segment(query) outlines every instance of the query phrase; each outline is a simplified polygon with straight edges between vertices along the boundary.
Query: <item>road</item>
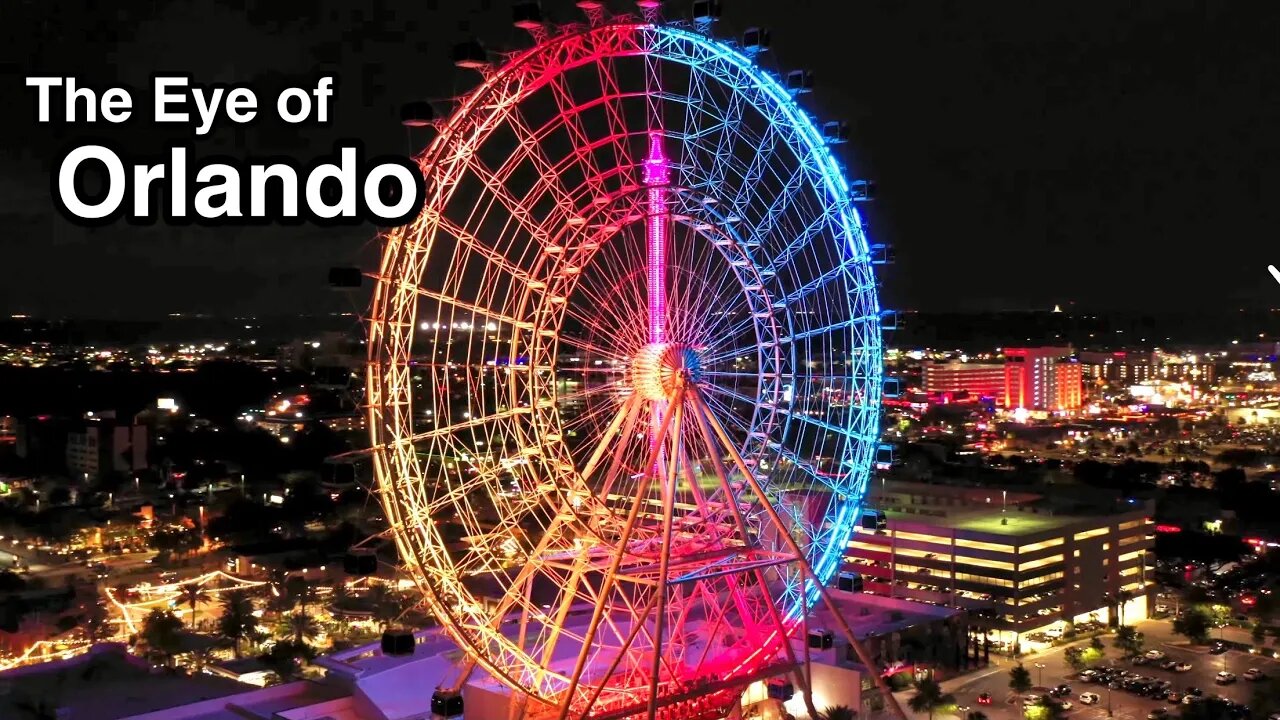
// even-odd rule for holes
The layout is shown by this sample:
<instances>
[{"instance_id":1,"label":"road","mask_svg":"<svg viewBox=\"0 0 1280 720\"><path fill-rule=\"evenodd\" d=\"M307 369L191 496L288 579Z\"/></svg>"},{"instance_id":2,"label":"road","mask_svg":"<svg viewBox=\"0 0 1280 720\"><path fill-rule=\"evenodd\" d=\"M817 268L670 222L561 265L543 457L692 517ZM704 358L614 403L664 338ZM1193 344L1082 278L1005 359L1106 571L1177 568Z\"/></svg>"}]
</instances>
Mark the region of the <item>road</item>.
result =
<instances>
[{"instance_id":1,"label":"road","mask_svg":"<svg viewBox=\"0 0 1280 720\"><path fill-rule=\"evenodd\" d=\"M1163 650L1172 659L1191 663L1193 667L1190 672L1176 673L1148 665L1132 666L1121 659L1118 651L1111 647L1112 636L1103 637L1107 656L1097 664L1116 664L1155 679L1170 679L1179 691L1192 687L1200 687L1206 696L1218 694L1238 702L1248 702L1254 685L1241 677L1235 684L1223 687L1214 684L1215 673L1225 669L1240 676L1248 668L1257 667L1270 676L1280 675L1280 662L1245 652L1232 650L1222 655L1209 655L1206 648L1186 647L1186 640L1174 634L1168 621L1150 620L1137 625L1146 638L1145 648ZM995 663L991 667L944 683L944 689L955 695L959 707L983 711L992 720L1022 720L1021 698L1013 695L1008 686L1009 671L1017 662L1002 658ZM1079 682L1064 658L1065 646L1022 658L1022 664L1032 673L1032 681L1038 686L1052 687L1064 683L1072 687L1071 701L1074 707L1064 715L1074 720L1098 720L1107 717L1107 689L1102 685ZM1153 708L1166 707L1175 718L1181 707L1118 690L1111 691L1111 705L1114 717L1124 720L1144 720ZM1080 692L1094 692L1102 697L1101 705L1083 706L1077 701ZM989 693L995 701L989 706L977 705L977 696L984 692ZM911 691L899 695L904 705ZM948 720L946 715L935 715L935 720ZM1089 642L1083 641L1076 645L1087 647Z\"/></svg>"}]
</instances>

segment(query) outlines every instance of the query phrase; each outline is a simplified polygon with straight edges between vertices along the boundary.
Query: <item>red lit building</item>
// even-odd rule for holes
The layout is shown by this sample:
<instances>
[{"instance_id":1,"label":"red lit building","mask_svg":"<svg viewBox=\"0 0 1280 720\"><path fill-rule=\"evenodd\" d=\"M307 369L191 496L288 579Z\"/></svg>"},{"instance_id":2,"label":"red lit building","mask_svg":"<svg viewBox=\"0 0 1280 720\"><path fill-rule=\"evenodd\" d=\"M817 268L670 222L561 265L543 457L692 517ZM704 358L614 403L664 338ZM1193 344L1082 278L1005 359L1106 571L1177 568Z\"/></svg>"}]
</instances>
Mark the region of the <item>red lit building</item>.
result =
<instances>
[{"instance_id":1,"label":"red lit building","mask_svg":"<svg viewBox=\"0 0 1280 720\"><path fill-rule=\"evenodd\" d=\"M1039 347L1035 348L1006 348L1004 352L1006 359L1004 367L1005 407L1010 409L1023 408L1030 410L1059 411L1075 411L1082 407L1082 368L1069 347Z\"/></svg>"},{"instance_id":2,"label":"red lit building","mask_svg":"<svg viewBox=\"0 0 1280 720\"><path fill-rule=\"evenodd\" d=\"M997 403L1002 405L1005 397L1005 365L994 363L949 362L924 361L922 374L923 388L930 396L937 394L953 394L966 392L972 397L977 398L988 397L995 398Z\"/></svg>"}]
</instances>

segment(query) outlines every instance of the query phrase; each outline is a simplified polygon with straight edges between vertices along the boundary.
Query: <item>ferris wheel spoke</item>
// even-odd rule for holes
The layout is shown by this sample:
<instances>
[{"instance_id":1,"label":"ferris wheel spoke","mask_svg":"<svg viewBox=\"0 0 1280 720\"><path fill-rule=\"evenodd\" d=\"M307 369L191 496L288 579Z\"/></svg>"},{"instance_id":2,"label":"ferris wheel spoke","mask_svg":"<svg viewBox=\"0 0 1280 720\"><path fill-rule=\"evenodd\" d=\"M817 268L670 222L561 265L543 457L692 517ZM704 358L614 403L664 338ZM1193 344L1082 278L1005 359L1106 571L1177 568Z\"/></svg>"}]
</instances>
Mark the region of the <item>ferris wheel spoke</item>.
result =
<instances>
[{"instance_id":1,"label":"ferris wheel spoke","mask_svg":"<svg viewBox=\"0 0 1280 720\"><path fill-rule=\"evenodd\" d=\"M626 384L621 380L613 380L606 383L590 386L568 393L557 394L556 401L561 404L575 402L600 395L617 396L622 390L626 389Z\"/></svg>"},{"instance_id":2,"label":"ferris wheel spoke","mask_svg":"<svg viewBox=\"0 0 1280 720\"><path fill-rule=\"evenodd\" d=\"M561 336L559 341L561 345L567 345L574 351L581 353L596 355L592 359L601 359L615 361L619 363L629 363L632 358L625 356L619 348L606 347L577 336Z\"/></svg>"},{"instance_id":3,"label":"ferris wheel spoke","mask_svg":"<svg viewBox=\"0 0 1280 720\"><path fill-rule=\"evenodd\" d=\"M530 321L518 319L510 315L496 311L490 308L449 295L424 288L414 286L409 289L420 296L437 302L446 304L490 320L495 320L509 325L516 329L527 330L534 330L534 324Z\"/></svg>"},{"instance_id":4,"label":"ferris wheel spoke","mask_svg":"<svg viewBox=\"0 0 1280 720\"><path fill-rule=\"evenodd\" d=\"M424 441L449 437L463 430L470 429L513 418L517 416L531 414L531 408L523 407L515 407L492 414L471 418L460 422L434 428L432 430L419 432L388 442L384 446L405 445L415 445Z\"/></svg>"}]
</instances>

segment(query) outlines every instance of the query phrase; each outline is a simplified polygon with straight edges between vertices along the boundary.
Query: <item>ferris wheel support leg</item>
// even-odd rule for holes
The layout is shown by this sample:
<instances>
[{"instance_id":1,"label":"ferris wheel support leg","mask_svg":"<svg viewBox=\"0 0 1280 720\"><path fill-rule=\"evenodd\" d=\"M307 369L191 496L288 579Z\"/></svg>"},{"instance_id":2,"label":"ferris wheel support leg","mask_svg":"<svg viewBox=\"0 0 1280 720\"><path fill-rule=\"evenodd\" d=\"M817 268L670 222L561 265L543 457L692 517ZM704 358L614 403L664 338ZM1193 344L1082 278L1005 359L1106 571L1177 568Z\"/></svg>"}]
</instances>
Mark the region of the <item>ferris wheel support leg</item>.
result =
<instances>
[{"instance_id":1,"label":"ferris wheel support leg","mask_svg":"<svg viewBox=\"0 0 1280 720\"><path fill-rule=\"evenodd\" d=\"M761 505L785 541L796 555L803 574L807 573L813 585L845 637L849 641L860 661L874 675L874 680L886 703L900 720L909 720L886 682L877 669L869 653L853 632L837 606L813 571L802 549L788 531L787 527L765 494L763 489L722 426L704 402L696 386L689 394L690 401L698 407L700 412L708 421L722 445L726 448L738 469L759 499ZM801 593L805 592L802 584Z\"/></svg>"},{"instance_id":2,"label":"ferris wheel support leg","mask_svg":"<svg viewBox=\"0 0 1280 720\"><path fill-rule=\"evenodd\" d=\"M661 488L663 508L661 553L659 564L659 581L656 589L657 603L653 643L653 659L651 671L647 714L650 720L656 720L663 655L661 650L665 641L664 637L668 597L667 576L670 563L676 475L678 452L669 452L668 469ZM678 440L680 436L684 404L677 399L684 393L678 389L676 393L677 400L666 415L674 415L671 436Z\"/></svg>"},{"instance_id":3,"label":"ferris wheel support leg","mask_svg":"<svg viewBox=\"0 0 1280 720\"><path fill-rule=\"evenodd\" d=\"M744 544L749 542L750 534L740 509L733 500L734 493L729 483L727 470L724 465L719 453L715 450L717 443L713 436L705 414L705 408L698 404L693 404L693 412L700 433L707 447L711 462L722 490L728 500L727 504ZM733 594L733 598L738 607L742 617L749 617L750 613L746 608L740 592L736 588ZM753 637L759 642L765 642L757 633Z\"/></svg>"},{"instance_id":4,"label":"ferris wheel support leg","mask_svg":"<svg viewBox=\"0 0 1280 720\"><path fill-rule=\"evenodd\" d=\"M604 614L605 604L621 564L643 502L644 493L636 493L618 543L618 549L602 582L600 594L595 604L571 678L560 705L559 720L563 720L567 717L587 662L592 646L591 642L598 630ZM677 389L672 407L665 415L659 427L657 441L650 451L648 460L643 467L650 468L654 467L675 413L671 410L680 406L685 393L684 386ZM602 685L609 678L601 678Z\"/></svg>"},{"instance_id":5,"label":"ferris wheel support leg","mask_svg":"<svg viewBox=\"0 0 1280 720\"><path fill-rule=\"evenodd\" d=\"M808 642L809 631L808 618L808 612L801 613L801 636L804 640L802 644L804 663L804 671L809 679L812 680L812 662L811 653ZM813 704L812 696L807 694L805 699L806 709L810 714L812 718L821 718ZM803 574L801 578L803 582Z\"/></svg>"},{"instance_id":6,"label":"ferris wheel support leg","mask_svg":"<svg viewBox=\"0 0 1280 720\"><path fill-rule=\"evenodd\" d=\"M623 647L629 647L635 640L647 622L654 609L658 595L654 593L642 612L634 619L633 624ZM625 652L619 652L611 662L609 668L601 677L606 678L611 677L625 656ZM604 683L602 682L595 686L585 707L589 711L604 690Z\"/></svg>"},{"instance_id":7,"label":"ferris wheel support leg","mask_svg":"<svg viewBox=\"0 0 1280 720\"><path fill-rule=\"evenodd\" d=\"M783 646L789 662L797 669L792 673L801 690L806 709L812 719L816 719L820 717L812 701L812 697L809 687L812 675L807 640L804 644L804 664L801 668L790 639L785 635L786 631L784 622L773 598L769 593L763 570L757 569L754 573L764 596L772 620L780 632L784 635ZM712 464L727 498L733 498L733 493L728 481L728 474L718 453L714 449L717 443L713 439L703 408L694 402L693 407L694 416L708 449ZM730 501L733 518L745 543L749 535L745 520L736 504ZM807 632L802 632L802 637L807 638Z\"/></svg>"}]
</instances>

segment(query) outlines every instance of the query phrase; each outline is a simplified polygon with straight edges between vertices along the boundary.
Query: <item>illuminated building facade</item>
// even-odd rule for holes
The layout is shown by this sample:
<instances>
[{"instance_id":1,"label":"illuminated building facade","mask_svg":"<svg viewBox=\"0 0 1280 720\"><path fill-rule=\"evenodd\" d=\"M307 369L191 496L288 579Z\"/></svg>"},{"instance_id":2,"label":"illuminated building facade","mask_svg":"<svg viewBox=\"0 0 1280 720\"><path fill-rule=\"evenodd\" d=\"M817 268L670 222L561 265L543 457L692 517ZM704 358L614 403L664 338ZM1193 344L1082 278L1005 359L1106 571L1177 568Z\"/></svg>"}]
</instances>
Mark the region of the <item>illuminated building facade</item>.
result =
<instances>
[{"instance_id":1,"label":"illuminated building facade","mask_svg":"<svg viewBox=\"0 0 1280 720\"><path fill-rule=\"evenodd\" d=\"M1215 377L1214 363L1200 362L1198 358L1165 360L1153 353L1134 353L1119 351L1115 352L1082 352L1079 357L1085 378L1123 385L1141 384L1156 381L1182 382L1211 384Z\"/></svg>"},{"instance_id":2,"label":"illuminated building facade","mask_svg":"<svg viewBox=\"0 0 1280 720\"><path fill-rule=\"evenodd\" d=\"M865 517L850 543L846 569L860 575L866 592L988 612L990 628L1004 642L1028 642L1024 635L1042 633L1055 638L1067 622L1109 622L1116 609L1107 598L1125 592L1133 595L1122 610L1125 624L1147 618L1148 556L1154 545L1153 506L1136 502L1109 514L1067 515L1038 505L1039 497L1025 494L1015 499L987 489L920 486L916 493L909 484L894 484L871 503L883 509Z\"/></svg>"},{"instance_id":3,"label":"illuminated building facade","mask_svg":"<svg viewBox=\"0 0 1280 720\"><path fill-rule=\"evenodd\" d=\"M954 393L967 392L972 396L981 398L986 397L995 398L997 405L1003 405L1005 396L1005 366L997 363L959 362L938 362L927 360L922 364L922 381L925 392L931 395L938 393Z\"/></svg>"},{"instance_id":4,"label":"illuminated building facade","mask_svg":"<svg viewBox=\"0 0 1280 720\"><path fill-rule=\"evenodd\" d=\"M1081 366L1069 347L1038 347L1034 348L1007 348L1003 351L1006 358L1004 369L1005 401L1004 406L1011 409L1021 408L1054 412L1068 412L1080 410L1083 398Z\"/></svg>"},{"instance_id":5,"label":"illuminated building facade","mask_svg":"<svg viewBox=\"0 0 1280 720\"><path fill-rule=\"evenodd\" d=\"M112 416L100 418L90 418L81 429L67 433L65 449L66 467L73 476L96 478L108 473L127 473L147 468L148 440L147 428L142 425L116 423Z\"/></svg>"}]
</instances>

